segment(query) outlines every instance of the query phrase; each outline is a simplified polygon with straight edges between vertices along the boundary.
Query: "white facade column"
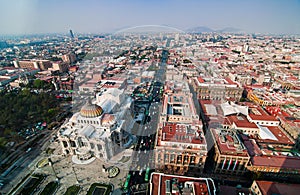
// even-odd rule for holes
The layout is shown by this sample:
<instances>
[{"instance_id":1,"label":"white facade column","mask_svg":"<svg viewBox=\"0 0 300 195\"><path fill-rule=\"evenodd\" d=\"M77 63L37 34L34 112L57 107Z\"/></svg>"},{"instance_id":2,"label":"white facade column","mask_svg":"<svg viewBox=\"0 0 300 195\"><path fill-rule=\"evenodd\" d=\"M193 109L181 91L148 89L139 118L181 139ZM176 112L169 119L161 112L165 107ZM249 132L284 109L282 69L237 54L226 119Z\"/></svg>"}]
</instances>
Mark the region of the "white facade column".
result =
<instances>
[{"instance_id":1,"label":"white facade column","mask_svg":"<svg viewBox=\"0 0 300 195\"><path fill-rule=\"evenodd\" d=\"M226 163L227 160L225 156L225 158L223 162L222 168L220 169L224 169L224 167Z\"/></svg>"},{"instance_id":2,"label":"white facade column","mask_svg":"<svg viewBox=\"0 0 300 195\"><path fill-rule=\"evenodd\" d=\"M236 167L238 160L236 158L234 166L232 170L234 171Z\"/></svg>"},{"instance_id":3,"label":"white facade column","mask_svg":"<svg viewBox=\"0 0 300 195\"><path fill-rule=\"evenodd\" d=\"M229 170L232 160L232 158L230 158L229 163L227 167L227 170Z\"/></svg>"}]
</instances>

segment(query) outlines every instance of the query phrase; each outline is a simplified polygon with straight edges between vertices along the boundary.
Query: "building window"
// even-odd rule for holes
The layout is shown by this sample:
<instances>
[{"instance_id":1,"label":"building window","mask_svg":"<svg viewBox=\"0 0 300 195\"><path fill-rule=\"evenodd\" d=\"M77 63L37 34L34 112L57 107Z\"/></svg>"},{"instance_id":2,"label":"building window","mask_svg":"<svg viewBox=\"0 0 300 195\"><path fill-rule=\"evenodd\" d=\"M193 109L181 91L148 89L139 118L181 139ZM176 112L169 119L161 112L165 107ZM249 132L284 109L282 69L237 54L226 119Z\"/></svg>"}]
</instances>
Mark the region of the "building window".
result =
<instances>
[{"instance_id":1,"label":"building window","mask_svg":"<svg viewBox=\"0 0 300 195\"><path fill-rule=\"evenodd\" d=\"M190 159L190 163L193 164L195 163L195 156L191 156Z\"/></svg>"},{"instance_id":2,"label":"building window","mask_svg":"<svg viewBox=\"0 0 300 195\"><path fill-rule=\"evenodd\" d=\"M76 142L74 141L70 141L71 148L72 147L76 147Z\"/></svg>"},{"instance_id":3,"label":"building window","mask_svg":"<svg viewBox=\"0 0 300 195\"><path fill-rule=\"evenodd\" d=\"M102 145L98 144L97 145L97 150L100 151L102 150Z\"/></svg>"},{"instance_id":4,"label":"building window","mask_svg":"<svg viewBox=\"0 0 300 195\"><path fill-rule=\"evenodd\" d=\"M165 164L166 163L170 162L169 161L169 154L165 154L164 157Z\"/></svg>"},{"instance_id":5,"label":"building window","mask_svg":"<svg viewBox=\"0 0 300 195\"><path fill-rule=\"evenodd\" d=\"M68 145L66 141L63 141L63 145L66 149L68 146Z\"/></svg>"},{"instance_id":6,"label":"building window","mask_svg":"<svg viewBox=\"0 0 300 195\"><path fill-rule=\"evenodd\" d=\"M177 160L177 164L181 164L182 162L182 155L178 155Z\"/></svg>"},{"instance_id":7,"label":"building window","mask_svg":"<svg viewBox=\"0 0 300 195\"><path fill-rule=\"evenodd\" d=\"M159 163L161 160L161 154L158 154L157 159Z\"/></svg>"},{"instance_id":8,"label":"building window","mask_svg":"<svg viewBox=\"0 0 300 195\"><path fill-rule=\"evenodd\" d=\"M184 164L187 164L188 163L189 157L190 156L186 155L184 157Z\"/></svg>"},{"instance_id":9,"label":"building window","mask_svg":"<svg viewBox=\"0 0 300 195\"><path fill-rule=\"evenodd\" d=\"M84 143L81 137L78 138L78 143L79 147L83 147L84 145Z\"/></svg>"},{"instance_id":10,"label":"building window","mask_svg":"<svg viewBox=\"0 0 300 195\"><path fill-rule=\"evenodd\" d=\"M94 149L95 147L94 143L90 143L91 149Z\"/></svg>"},{"instance_id":11,"label":"building window","mask_svg":"<svg viewBox=\"0 0 300 195\"><path fill-rule=\"evenodd\" d=\"M175 154L171 154L171 157L170 162L173 163L175 162Z\"/></svg>"}]
</instances>

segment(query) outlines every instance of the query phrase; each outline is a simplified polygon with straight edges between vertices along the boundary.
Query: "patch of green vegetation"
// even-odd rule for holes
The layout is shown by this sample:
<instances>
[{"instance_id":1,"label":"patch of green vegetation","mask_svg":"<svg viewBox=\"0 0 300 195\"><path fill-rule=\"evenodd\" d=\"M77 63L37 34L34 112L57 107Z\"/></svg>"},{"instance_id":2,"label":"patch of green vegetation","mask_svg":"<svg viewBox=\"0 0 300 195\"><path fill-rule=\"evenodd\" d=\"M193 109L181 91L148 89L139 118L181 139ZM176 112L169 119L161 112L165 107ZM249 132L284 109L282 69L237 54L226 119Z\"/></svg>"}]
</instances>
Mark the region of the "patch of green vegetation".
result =
<instances>
[{"instance_id":1,"label":"patch of green vegetation","mask_svg":"<svg viewBox=\"0 0 300 195\"><path fill-rule=\"evenodd\" d=\"M192 61L188 59L184 59L183 62L184 63L192 63Z\"/></svg>"},{"instance_id":2,"label":"patch of green vegetation","mask_svg":"<svg viewBox=\"0 0 300 195\"><path fill-rule=\"evenodd\" d=\"M99 190L103 191L102 190L103 188L104 192L103 195L109 195L112 190L112 186L107 184L95 183L93 183L89 189L87 193L87 195L96 195L96 193L95 192ZM98 189L95 188L100 188Z\"/></svg>"},{"instance_id":3,"label":"patch of green vegetation","mask_svg":"<svg viewBox=\"0 0 300 195\"><path fill-rule=\"evenodd\" d=\"M74 186L70 186L67 190L64 195L77 195L78 194L80 190L80 186L76 185L72 185Z\"/></svg>"},{"instance_id":4,"label":"patch of green vegetation","mask_svg":"<svg viewBox=\"0 0 300 195\"><path fill-rule=\"evenodd\" d=\"M4 137L5 139L9 138L14 141L19 139L18 132L22 129L33 127L33 124L43 121L49 122L52 121L60 110L59 105L59 101L52 95L46 93L42 93L36 94L37 93L32 93L27 89L21 91L8 93L0 96L0 106L2 111L0 113L0 124L4 124L0 126L0 137ZM2 145L5 143L2 138Z\"/></svg>"},{"instance_id":5,"label":"patch of green vegetation","mask_svg":"<svg viewBox=\"0 0 300 195\"><path fill-rule=\"evenodd\" d=\"M288 105L283 105L284 108L294 108L295 106L291 104L286 104Z\"/></svg>"},{"instance_id":6,"label":"patch of green vegetation","mask_svg":"<svg viewBox=\"0 0 300 195\"><path fill-rule=\"evenodd\" d=\"M154 71L159 70L157 69L159 68L154 65L150 65L147 70L148 71Z\"/></svg>"},{"instance_id":7,"label":"patch of green vegetation","mask_svg":"<svg viewBox=\"0 0 300 195\"><path fill-rule=\"evenodd\" d=\"M52 153L56 150L53 148L47 148L46 153L47 154L54 154Z\"/></svg>"},{"instance_id":8,"label":"patch of green vegetation","mask_svg":"<svg viewBox=\"0 0 300 195\"><path fill-rule=\"evenodd\" d=\"M18 189L21 184L26 180L27 180L30 175L31 174L27 174L21 181L21 182L18 183L17 186L16 185L12 191L11 189L11 193L8 194L10 194L14 193L16 190L17 189Z\"/></svg>"},{"instance_id":9,"label":"patch of green vegetation","mask_svg":"<svg viewBox=\"0 0 300 195\"><path fill-rule=\"evenodd\" d=\"M0 148L4 148L7 142L7 141L4 137L0 137Z\"/></svg>"},{"instance_id":10,"label":"patch of green vegetation","mask_svg":"<svg viewBox=\"0 0 300 195\"><path fill-rule=\"evenodd\" d=\"M130 160L130 157L128 156L122 156L122 158L118 161L124 163L125 163Z\"/></svg>"},{"instance_id":11,"label":"patch of green vegetation","mask_svg":"<svg viewBox=\"0 0 300 195\"><path fill-rule=\"evenodd\" d=\"M34 175L30 177L24 186L18 194L25 195L29 195L33 193L40 184L44 178L44 176L42 175Z\"/></svg>"},{"instance_id":12,"label":"patch of green vegetation","mask_svg":"<svg viewBox=\"0 0 300 195\"><path fill-rule=\"evenodd\" d=\"M41 195L50 195L54 194L54 193L58 187L58 182L54 181L53 181L49 183L48 183L40 194Z\"/></svg>"},{"instance_id":13,"label":"patch of green vegetation","mask_svg":"<svg viewBox=\"0 0 300 195\"><path fill-rule=\"evenodd\" d=\"M89 53L85 55L84 59L87 60L91 60L95 57L99 57L101 55L98 53Z\"/></svg>"},{"instance_id":14,"label":"patch of green vegetation","mask_svg":"<svg viewBox=\"0 0 300 195\"><path fill-rule=\"evenodd\" d=\"M241 97L240 102L249 102L249 100L247 98Z\"/></svg>"},{"instance_id":15,"label":"patch of green vegetation","mask_svg":"<svg viewBox=\"0 0 300 195\"><path fill-rule=\"evenodd\" d=\"M37 163L37 167L40 168L45 166L49 163L48 158L45 158L41 160Z\"/></svg>"}]
</instances>

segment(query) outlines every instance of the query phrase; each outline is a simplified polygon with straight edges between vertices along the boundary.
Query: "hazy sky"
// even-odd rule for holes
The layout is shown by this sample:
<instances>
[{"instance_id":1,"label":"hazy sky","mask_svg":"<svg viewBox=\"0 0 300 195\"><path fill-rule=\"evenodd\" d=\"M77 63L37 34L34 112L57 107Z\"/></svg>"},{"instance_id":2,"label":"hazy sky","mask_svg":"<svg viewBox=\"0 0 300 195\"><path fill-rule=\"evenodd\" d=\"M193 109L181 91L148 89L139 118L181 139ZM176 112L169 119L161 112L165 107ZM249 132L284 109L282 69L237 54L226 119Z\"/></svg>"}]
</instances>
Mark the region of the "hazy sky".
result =
<instances>
[{"instance_id":1,"label":"hazy sky","mask_svg":"<svg viewBox=\"0 0 300 195\"><path fill-rule=\"evenodd\" d=\"M144 25L166 25L178 28L184 30L191 27L202 26L206 26L215 29L220 29L226 27L235 27L247 32L276 33L295 33L300 34L300 0L190 0L108 0L104 1L100 0L0 0L0 34L15 34L38 33L65 32L72 28L74 32L111 32L126 27Z\"/></svg>"}]
</instances>

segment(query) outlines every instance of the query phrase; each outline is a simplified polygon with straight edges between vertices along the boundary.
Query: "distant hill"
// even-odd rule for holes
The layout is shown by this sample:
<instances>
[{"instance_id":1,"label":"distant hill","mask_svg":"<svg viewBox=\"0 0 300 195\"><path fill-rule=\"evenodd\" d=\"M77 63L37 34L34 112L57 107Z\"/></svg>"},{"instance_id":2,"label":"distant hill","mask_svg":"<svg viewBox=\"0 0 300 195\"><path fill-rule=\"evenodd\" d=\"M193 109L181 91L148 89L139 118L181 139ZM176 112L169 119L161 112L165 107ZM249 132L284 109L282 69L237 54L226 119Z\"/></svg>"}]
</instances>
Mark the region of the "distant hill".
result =
<instances>
[{"instance_id":1,"label":"distant hill","mask_svg":"<svg viewBox=\"0 0 300 195\"><path fill-rule=\"evenodd\" d=\"M227 27L225 28L224 28L220 30L217 31L219 32L241 32L241 29L236 28L232 27Z\"/></svg>"},{"instance_id":2,"label":"distant hill","mask_svg":"<svg viewBox=\"0 0 300 195\"><path fill-rule=\"evenodd\" d=\"M214 32L216 31L208 27L204 26L198 26L200 27L195 27L187 29L186 31L190 33L195 33L210 32Z\"/></svg>"},{"instance_id":3,"label":"distant hill","mask_svg":"<svg viewBox=\"0 0 300 195\"><path fill-rule=\"evenodd\" d=\"M198 26L200 27L195 27L187 29L186 31L190 33L197 33L212 32L240 32L243 30L236 28L232 27L228 27L218 30L212 29L208 27L204 26Z\"/></svg>"}]
</instances>

